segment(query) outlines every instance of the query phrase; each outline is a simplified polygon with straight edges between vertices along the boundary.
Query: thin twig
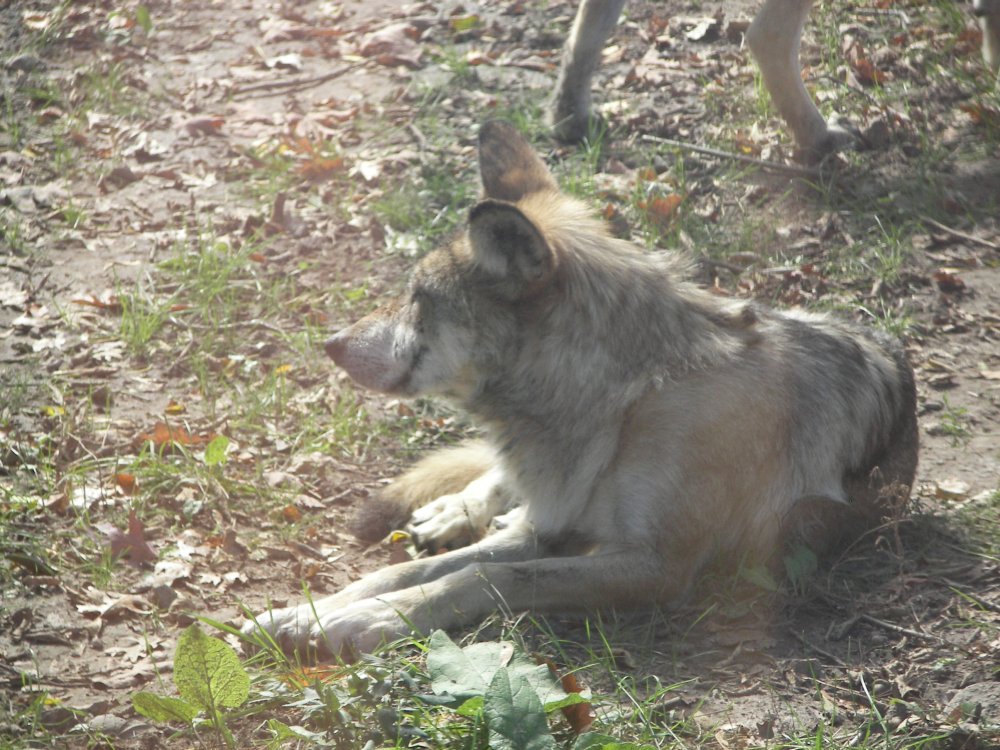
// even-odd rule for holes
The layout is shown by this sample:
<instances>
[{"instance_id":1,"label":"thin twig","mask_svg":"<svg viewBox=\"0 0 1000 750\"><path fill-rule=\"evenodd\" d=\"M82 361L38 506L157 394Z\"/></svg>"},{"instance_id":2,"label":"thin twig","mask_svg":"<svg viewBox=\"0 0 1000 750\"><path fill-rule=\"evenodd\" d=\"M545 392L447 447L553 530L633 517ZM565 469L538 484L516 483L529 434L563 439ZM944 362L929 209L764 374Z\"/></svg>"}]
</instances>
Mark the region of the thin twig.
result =
<instances>
[{"instance_id":1,"label":"thin twig","mask_svg":"<svg viewBox=\"0 0 1000 750\"><path fill-rule=\"evenodd\" d=\"M336 79L365 65L365 62L358 62L332 72L321 75L291 79L270 81L238 88L232 93L233 99L251 93L259 92L257 96L272 96L295 92L319 85L328 81Z\"/></svg>"},{"instance_id":2,"label":"thin twig","mask_svg":"<svg viewBox=\"0 0 1000 750\"><path fill-rule=\"evenodd\" d=\"M847 666L840 658L809 641L802 635L792 630L793 637L801 643L818 654L824 657L836 666L843 668Z\"/></svg>"},{"instance_id":3,"label":"thin twig","mask_svg":"<svg viewBox=\"0 0 1000 750\"><path fill-rule=\"evenodd\" d=\"M820 176L819 170L815 168L790 165L756 158L740 154L650 135L642 135L641 139L719 158L733 160L767 169L797 176L816 178Z\"/></svg>"},{"instance_id":4,"label":"thin twig","mask_svg":"<svg viewBox=\"0 0 1000 750\"><path fill-rule=\"evenodd\" d=\"M259 328L269 330L279 334L286 334L290 331L288 331L268 322L258 319L253 319L242 321L236 321L211 325L183 321L173 316L169 316L167 320L178 327L196 330L209 330L243 328Z\"/></svg>"},{"instance_id":5,"label":"thin twig","mask_svg":"<svg viewBox=\"0 0 1000 750\"><path fill-rule=\"evenodd\" d=\"M940 579L947 584L955 593L974 602L976 605L994 612L1000 613L1000 605L964 590L963 585L943 577Z\"/></svg>"},{"instance_id":6,"label":"thin twig","mask_svg":"<svg viewBox=\"0 0 1000 750\"><path fill-rule=\"evenodd\" d=\"M907 27L910 23L910 19L906 13L897 9L870 9L863 8L850 11L853 15L875 17L879 18L886 17L896 18L902 27Z\"/></svg>"},{"instance_id":7,"label":"thin twig","mask_svg":"<svg viewBox=\"0 0 1000 750\"><path fill-rule=\"evenodd\" d=\"M860 619L882 628L893 632L918 638L931 640L939 642L943 642L944 639L934 634L926 633L910 629L891 623L884 621L867 614L859 614Z\"/></svg>"},{"instance_id":8,"label":"thin twig","mask_svg":"<svg viewBox=\"0 0 1000 750\"><path fill-rule=\"evenodd\" d=\"M920 219L925 223L930 225L935 228L961 239L971 242L976 243L1000 252L1000 244L966 233L943 224L925 216L920 216Z\"/></svg>"},{"instance_id":9,"label":"thin twig","mask_svg":"<svg viewBox=\"0 0 1000 750\"><path fill-rule=\"evenodd\" d=\"M428 143L426 138L422 132L412 122L407 124L407 128L413 136L417 143L418 147L421 152L428 150Z\"/></svg>"},{"instance_id":10,"label":"thin twig","mask_svg":"<svg viewBox=\"0 0 1000 750\"><path fill-rule=\"evenodd\" d=\"M27 267L9 258L2 258L0 261L0 266L3 266L24 274L30 274L31 270Z\"/></svg>"}]
</instances>

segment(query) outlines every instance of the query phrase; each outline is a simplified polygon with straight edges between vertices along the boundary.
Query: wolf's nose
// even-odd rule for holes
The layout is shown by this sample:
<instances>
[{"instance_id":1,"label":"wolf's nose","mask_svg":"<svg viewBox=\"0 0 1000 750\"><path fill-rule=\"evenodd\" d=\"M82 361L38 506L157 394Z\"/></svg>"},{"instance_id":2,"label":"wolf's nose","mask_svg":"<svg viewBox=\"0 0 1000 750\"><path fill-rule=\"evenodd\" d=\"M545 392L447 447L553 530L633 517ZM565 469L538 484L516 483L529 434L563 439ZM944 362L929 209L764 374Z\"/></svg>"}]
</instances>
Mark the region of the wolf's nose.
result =
<instances>
[{"instance_id":1,"label":"wolf's nose","mask_svg":"<svg viewBox=\"0 0 1000 750\"><path fill-rule=\"evenodd\" d=\"M346 348L347 338L343 332L339 332L325 341L324 345L324 349L327 355L336 362L343 356Z\"/></svg>"}]
</instances>

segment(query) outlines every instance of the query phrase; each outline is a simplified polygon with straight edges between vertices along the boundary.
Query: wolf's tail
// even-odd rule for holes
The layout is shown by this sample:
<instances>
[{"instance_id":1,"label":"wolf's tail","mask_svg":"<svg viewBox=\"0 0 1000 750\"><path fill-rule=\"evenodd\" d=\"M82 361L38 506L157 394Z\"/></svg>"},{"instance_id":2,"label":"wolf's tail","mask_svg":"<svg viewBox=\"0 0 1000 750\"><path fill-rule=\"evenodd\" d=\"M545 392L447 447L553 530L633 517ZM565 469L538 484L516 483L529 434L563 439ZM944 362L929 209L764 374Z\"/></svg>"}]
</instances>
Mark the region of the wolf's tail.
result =
<instances>
[{"instance_id":1,"label":"wolf's tail","mask_svg":"<svg viewBox=\"0 0 1000 750\"><path fill-rule=\"evenodd\" d=\"M418 462L384 489L379 495L361 506L351 522L350 531L364 542L374 542L382 539L392 531L403 527L415 509L441 496L458 492L495 465L498 458L493 448L483 441L474 440L453 447L435 451Z\"/></svg>"}]
</instances>

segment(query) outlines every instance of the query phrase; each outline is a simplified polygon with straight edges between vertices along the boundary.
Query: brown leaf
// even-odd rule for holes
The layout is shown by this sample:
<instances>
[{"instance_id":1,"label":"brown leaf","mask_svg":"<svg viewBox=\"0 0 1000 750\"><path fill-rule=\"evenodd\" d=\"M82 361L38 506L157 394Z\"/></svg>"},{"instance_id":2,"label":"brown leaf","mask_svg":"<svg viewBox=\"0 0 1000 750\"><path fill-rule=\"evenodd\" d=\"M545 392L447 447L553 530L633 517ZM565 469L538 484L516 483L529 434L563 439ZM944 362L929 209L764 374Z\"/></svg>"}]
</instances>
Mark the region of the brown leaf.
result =
<instances>
[{"instance_id":1,"label":"brown leaf","mask_svg":"<svg viewBox=\"0 0 1000 750\"><path fill-rule=\"evenodd\" d=\"M949 293L959 293L965 291L966 287L965 282L950 269L943 268L933 272L933 277L938 287L942 292Z\"/></svg>"},{"instance_id":2,"label":"brown leaf","mask_svg":"<svg viewBox=\"0 0 1000 750\"><path fill-rule=\"evenodd\" d=\"M419 36L419 31L409 24L405 23L392 25L368 35L363 40L359 51L362 56L376 59L379 64L391 67L402 65L415 69L420 67L422 52L421 48L414 40L414 31Z\"/></svg>"},{"instance_id":3,"label":"brown leaf","mask_svg":"<svg viewBox=\"0 0 1000 750\"><path fill-rule=\"evenodd\" d=\"M332 158L322 157L311 158L299 165L297 170L301 176L310 181L321 181L344 169L345 164L343 157L334 157Z\"/></svg>"},{"instance_id":4,"label":"brown leaf","mask_svg":"<svg viewBox=\"0 0 1000 750\"><path fill-rule=\"evenodd\" d=\"M168 449L174 446L198 446L206 444L213 438L215 434L197 435L191 435L183 426L175 425L169 425L163 422L156 422L151 432L140 433L134 440L134 445L141 447L142 443L151 442L157 449Z\"/></svg>"},{"instance_id":5,"label":"brown leaf","mask_svg":"<svg viewBox=\"0 0 1000 750\"><path fill-rule=\"evenodd\" d=\"M562 707L561 711L575 734L579 735L588 730L593 723L595 717L592 704L588 701ZM561 675L554 662L549 658L536 655L535 659L540 664L546 664L553 676L560 680L561 686L566 693L581 693L583 689L572 672Z\"/></svg>"},{"instance_id":6,"label":"brown leaf","mask_svg":"<svg viewBox=\"0 0 1000 750\"><path fill-rule=\"evenodd\" d=\"M133 474L123 472L115 473L115 482L125 495L132 495L136 488L137 483L136 478Z\"/></svg>"},{"instance_id":7,"label":"brown leaf","mask_svg":"<svg viewBox=\"0 0 1000 750\"><path fill-rule=\"evenodd\" d=\"M878 69L870 59L861 57L852 62L852 67L859 83L867 87L877 84L882 85L886 79L885 73Z\"/></svg>"},{"instance_id":8,"label":"brown leaf","mask_svg":"<svg viewBox=\"0 0 1000 750\"><path fill-rule=\"evenodd\" d=\"M681 196L677 194L672 194L665 196L661 196L655 197L649 200L645 208L648 216L654 223L662 229L668 228L676 217L677 211L683 200Z\"/></svg>"},{"instance_id":9,"label":"brown leaf","mask_svg":"<svg viewBox=\"0 0 1000 750\"><path fill-rule=\"evenodd\" d=\"M959 104L959 108L967 113L974 124L986 126L992 128L1000 127L1000 110L988 106L980 102Z\"/></svg>"},{"instance_id":10,"label":"brown leaf","mask_svg":"<svg viewBox=\"0 0 1000 750\"><path fill-rule=\"evenodd\" d=\"M127 532L123 532L110 524L101 524L96 527L103 532L109 541L112 555L116 557L124 557L134 565L140 565L151 562L157 558L156 552L149 546L144 537L144 526L133 509L129 515L129 524Z\"/></svg>"},{"instance_id":11,"label":"brown leaf","mask_svg":"<svg viewBox=\"0 0 1000 750\"><path fill-rule=\"evenodd\" d=\"M324 683L339 679L348 673L344 666L334 665L318 665L312 666L302 665L294 667L279 678L291 688L303 688L311 686L318 682Z\"/></svg>"},{"instance_id":12,"label":"brown leaf","mask_svg":"<svg viewBox=\"0 0 1000 750\"><path fill-rule=\"evenodd\" d=\"M592 704L588 701L562 707L562 712L575 734L579 735L587 731L593 723L595 716ZM560 677L562 688L568 693L581 693L582 689L573 673L568 673Z\"/></svg>"},{"instance_id":13,"label":"brown leaf","mask_svg":"<svg viewBox=\"0 0 1000 750\"><path fill-rule=\"evenodd\" d=\"M114 168L98 180L98 187L105 193L120 189L141 179L141 175L137 175L126 165L122 165Z\"/></svg>"},{"instance_id":14,"label":"brown leaf","mask_svg":"<svg viewBox=\"0 0 1000 750\"><path fill-rule=\"evenodd\" d=\"M225 121L223 118L197 118L186 122L182 126L189 136L194 136L198 135L213 136L221 135L220 131Z\"/></svg>"},{"instance_id":15,"label":"brown leaf","mask_svg":"<svg viewBox=\"0 0 1000 750\"><path fill-rule=\"evenodd\" d=\"M96 603L77 604L77 611L85 617L106 620L123 617L129 614L142 615L149 615L148 603L141 597L136 595L101 592L102 600Z\"/></svg>"},{"instance_id":16,"label":"brown leaf","mask_svg":"<svg viewBox=\"0 0 1000 750\"><path fill-rule=\"evenodd\" d=\"M123 309L119 298L113 294L102 295L102 299L92 294L85 298L77 298L71 300L74 304L93 307L115 313L120 313Z\"/></svg>"}]
</instances>

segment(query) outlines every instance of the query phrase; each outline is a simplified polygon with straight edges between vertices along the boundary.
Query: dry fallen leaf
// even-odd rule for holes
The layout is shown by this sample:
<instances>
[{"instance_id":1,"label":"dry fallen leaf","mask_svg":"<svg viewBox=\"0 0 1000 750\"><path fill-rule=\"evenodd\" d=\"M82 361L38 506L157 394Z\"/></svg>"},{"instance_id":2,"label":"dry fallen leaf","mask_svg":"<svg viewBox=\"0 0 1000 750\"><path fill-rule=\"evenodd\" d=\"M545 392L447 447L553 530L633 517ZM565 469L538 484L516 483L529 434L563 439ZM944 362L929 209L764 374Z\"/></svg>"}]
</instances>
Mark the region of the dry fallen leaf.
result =
<instances>
[{"instance_id":1,"label":"dry fallen leaf","mask_svg":"<svg viewBox=\"0 0 1000 750\"><path fill-rule=\"evenodd\" d=\"M144 526L133 509L129 515L128 532L123 532L110 524L100 524L96 527L104 533L109 542L112 555L116 557L126 557L131 564L140 565L151 562L157 559L157 554L148 544L144 537Z\"/></svg>"},{"instance_id":2,"label":"dry fallen leaf","mask_svg":"<svg viewBox=\"0 0 1000 750\"><path fill-rule=\"evenodd\" d=\"M115 473L115 482L125 495L132 495L136 488L137 483L136 478L133 474L123 472Z\"/></svg>"},{"instance_id":3,"label":"dry fallen leaf","mask_svg":"<svg viewBox=\"0 0 1000 750\"><path fill-rule=\"evenodd\" d=\"M416 27L406 23L394 24L366 36L361 45L359 51L362 56L376 59L379 64L391 67L402 65L412 68L420 68L422 52L420 47L413 39L420 35Z\"/></svg>"},{"instance_id":4,"label":"dry fallen leaf","mask_svg":"<svg viewBox=\"0 0 1000 750\"><path fill-rule=\"evenodd\" d=\"M936 482L935 494L938 499L949 500L961 500L967 497L971 488L969 484L960 480L954 479L949 479Z\"/></svg>"},{"instance_id":5,"label":"dry fallen leaf","mask_svg":"<svg viewBox=\"0 0 1000 750\"><path fill-rule=\"evenodd\" d=\"M174 446L199 446L209 443L215 436L214 434L196 435L190 433L181 425L169 425L163 422L156 422L151 432L140 433L134 440L134 444L138 449L143 443L150 442L158 449L168 449Z\"/></svg>"},{"instance_id":6,"label":"dry fallen leaf","mask_svg":"<svg viewBox=\"0 0 1000 750\"><path fill-rule=\"evenodd\" d=\"M317 157L308 159L298 166L297 171L304 178L310 181L321 181L344 169L345 164L343 157L335 157L331 158L321 157Z\"/></svg>"},{"instance_id":7,"label":"dry fallen leaf","mask_svg":"<svg viewBox=\"0 0 1000 750\"><path fill-rule=\"evenodd\" d=\"M957 293L965 291L966 287L965 283L955 272L950 269L943 268L933 272L933 277L938 287L942 292L949 293Z\"/></svg>"},{"instance_id":8,"label":"dry fallen leaf","mask_svg":"<svg viewBox=\"0 0 1000 750\"><path fill-rule=\"evenodd\" d=\"M574 734L579 735L587 731L593 723L595 716L592 704L588 701L561 707L562 714L569 724ZM572 672L560 675L555 665L550 659L545 658L540 660L548 666L553 675L559 679L561 686L566 693L582 693L583 689Z\"/></svg>"},{"instance_id":9,"label":"dry fallen leaf","mask_svg":"<svg viewBox=\"0 0 1000 750\"><path fill-rule=\"evenodd\" d=\"M141 596L129 594L121 594L109 592L100 592L101 599L95 603L77 604L77 611L86 618L98 618L106 621L131 615L148 615L150 611L148 602Z\"/></svg>"},{"instance_id":10,"label":"dry fallen leaf","mask_svg":"<svg viewBox=\"0 0 1000 750\"><path fill-rule=\"evenodd\" d=\"M347 672L344 667L335 665L301 665L293 668L284 674L280 679L290 687L297 688L304 688L313 685L317 682L328 682L344 676Z\"/></svg>"},{"instance_id":11,"label":"dry fallen leaf","mask_svg":"<svg viewBox=\"0 0 1000 750\"><path fill-rule=\"evenodd\" d=\"M658 226L662 229L668 228L676 216L677 211L683 200L681 196L677 194L670 194L670 195L654 197L647 202L645 209L649 218Z\"/></svg>"},{"instance_id":12,"label":"dry fallen leaf","mask_svg":"<svg viewBox=\"0 0 1000 750\"><path fill-rule=\"evenodd\" d=\"M210 136L215 136L220 135L221 128L225 121L223 118L197 118L185 122L182 127L191 136L201 135Z\"/></svg>"},{"instance_id":13,"label":"dry fallen leaf","mask_svg":"<svg viewBox=\"0 0 1000 750\"><path fill-rule=\"evenodd\" d=\"M303 63L301 55L294 53L288 53L265 60L265 66L270 69L287 69L296 71L300 71L303 67Z\"/></svg>"}]
</instances>

